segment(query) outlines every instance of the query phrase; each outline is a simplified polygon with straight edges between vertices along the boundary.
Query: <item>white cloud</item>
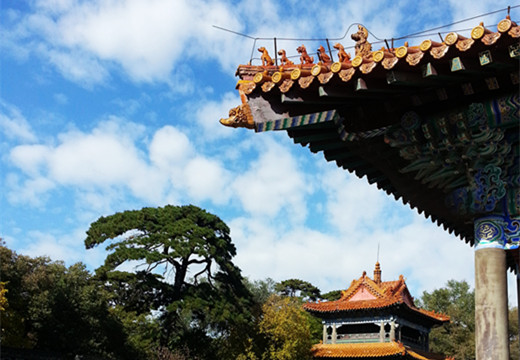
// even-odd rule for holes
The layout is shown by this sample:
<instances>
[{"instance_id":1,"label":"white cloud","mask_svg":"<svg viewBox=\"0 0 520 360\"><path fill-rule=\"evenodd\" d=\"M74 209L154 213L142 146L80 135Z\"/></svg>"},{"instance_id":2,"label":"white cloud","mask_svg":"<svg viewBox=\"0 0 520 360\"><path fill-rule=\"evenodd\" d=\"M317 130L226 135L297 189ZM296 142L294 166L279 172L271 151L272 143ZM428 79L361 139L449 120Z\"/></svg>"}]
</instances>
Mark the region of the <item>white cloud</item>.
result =
<instances>
[{"instance_id":1,"label":"white cloud","mask_svg":"<svg viewBox=\"0 0 520 360\"><path fill-rule=\"evenodd\" d=\"M216 204L225 204L229 199L231 195L231 183L232 177L230 173L223 165L216 161L201 157L196 157L189 162L185 168L184 177L185 185L190 196L197 201L210 199Z\"/></svg>"},{"instance_id":2,"label":"white cloud","mask_svg":"<svg viewBox=\"0 0 520 360\"><path fill-rule=\"evenodd\" d=\"M473 285L473 249L436 226L418 217L412 224L393 231L377 227L367 230L338 235L338 228L329 227L327 233L303 227L293 228L286 231L274 227L270 221L257 218L237 218L229 223L233 240L237 245L237 253L236 262L246 275L254 279L263 279L270 277L278 281L290 278L298 278L309 281L320 288L323 292L347 288L351 280L356 279L365 271L371 276L377 257L377 248L380 243L379 261L382 267L384 281L397 280L400 274L404 275L415 296L420 296L423 291L443 287L449 279L466 280ZM351 204L343 204L347 209Z\"/></svg>"},{"instance_id":3,"label":"white cloud","mask_svg":"<svg viewBox=\"0 0 520 360\"><path fill-rule=\"evenodd\" d=\"M30 125L21 113L19 109L0 100L0 131L6 139L10 139L19 140L25 142L33 142L37 139Z\"/></svg>"},{"instance_id":4,"label":"white cloud","mask_svg":"<svg viewBox=\"0 0 520 360\"><path fill-rule=\"evenodd\" d=\"M382 212L384 206L387 201L386 194L380 191L374 186L369 185L365 179L359 179L356 175L343 171L324 167L325 176L318 178L322 182L322 186L327 198L326 207L329 222L340 230L342 234L350 234L365 226L380 222L379 219L383 216Z\"/></svg>"},{"instance_id":5,"label":"white cloud","mask_svg":"<svg viewBox=\"0 0 520 360\"><path fill-rule=\"evenodd\" d=\"M106 80L109 76L108 72L104 65L100 63L98 59L83 51L79 51L75 50L71 51L63 51L54 49L50 49L44 46L39 46L40 53L48 59L57 68L59 72L63 74L65 78L78 83L83 84L87 87L91 87L95 84L101 83Z\"/></svg>"},{"instance_id":6,"label":"white cloud","mask_svg":"<svg viewBox=\"0 0 520 360\"><path fill-rule=\"evenodd\" d=\"M59 182L63 184L79 185L90 184L104 186L125 181L136 174L146 172L146 167L139 155L137 150L131 141L124 137L125 133L105 133L96 128L91 134L77 133L70 133L62 137L62 143L52 150L47 163L50 175Z\"/></svg>"},{"instance_id":7,"label":"white cloud","mask_svg":"<svg viewBox=\"0 0 520 360\"><path fill-rule=\"evenodd\" d=\"M210 140L219 139L236 135L241 131L248 131L243 129L235 129L221 125L218 120L227 117L229 110L241 104L241 100L237 93L226 92L219 100L210 100L206 101L199 107L195 114L195 118L200 128L203 132L204 138Z\"/></svg>"},{"instance_id":8,"label":"white cloud","mask_svg":"<svg viewBox=\"0 0 520 360\"><path fill-rule=\"evenodd\" d=\"M149 157L152 163L161 169L174 169L180 166L183 166L188 158L193 156L194 150L188 137L183 132L172 126L167 125L156 131L149 146Z\"/></svg>"},{"instance_id":9,"label":"white cloud","mask_svg":"<svg viewBox=\"0 0 520 360\"><path fill-rule=\"evenodd\" d=\"M26 173L33 175L41 174L42 168L48 160L49 154L49 147L42 145L36 144L34 145L22 145L15 147L11 150L10 157L12 162L19 168Z\"/></svg>"},{"instance_id":10,"label":"white cloud","mask_svg":"<svg viewBox=\"0 0 520 360\"><path fill-rule=\"evenodd\" d=\"M64 187L76 187L90 192L93 187L103 192L110 192L111 186L126 186L136 197L147 198L151 201L156 200L160 197L161 186L152 186L161 181L151 170L142 153L135 144L137 134L143 131L144 127L112 117L101 123L89 133L73 130L57 135L57 145L47 144L21 145L13 147L8 155L11 163L25 174L26 179L22 180L17 176L11 176L10 187L10 199L16 203L27 201L34 204L39 195L43 195L57 185Z\"/></svg>"},{"instance_id":11,"label":"white cloud","mask_svg":"<svg viewBox=\"0 0 520 360\"><path fill-rule=\"evenodd\" d=\"M227 57L227 66L231 66L230 56L225 54L237 43L214 34L216 30L211 27L216 21L224 19L229 25L240 26L231 7L224 3L203 0L187 1L154 0L149 1L128 0L124 1L100 1L86 2L56 1L41 1L37 4L38 12L27 17L18 32L23 37L40 37L38 51L44 58L48 58L64 76L71 80L88 84L104 82L108 75L106 67L117 63L133 81L142 82L169 81L175 78L175 89L180 85L186 86L186 78L181 83L177 81L180 74L174 75L176 67L181 66L188 61L206 61L212 58L217 58L224 62Z\"/></svg>"},{"instance_id":12,"label":"white cloud","mask_svg":"<svg viewBox=\"0 0 520 360\"><path fill-rule=\"evenodd\" d=\"M39 207L43 206L48 199L48 193L56 187L56 184L50 179L38 175L33 177L30 177L24 180L20 179L20 177L14 174L7 174L5 182L6 194L8 201L13 204L29 204L32 206Z\"/></svg>"},{"instance_id":13,"label":"white cloud","mask_svg":"<svg viewBox=\"0 0 520 360\"><path fill-rule=\"evenodd\" d=\"M305 195L312 189L305 180L306 176L303 169L299 167L296 159L291 154L289 149L274 141L266 138L259 143L258 158L250 162L247 171L237 175L233 187L244 209L251 214L273 217L282 211L286 212L287 220L291 222L298 222L304 220L306 215Z\"/></svg>"},{"instance_id":14,"label":"white cloud","mask_svg":"<svg viewBox=\"0 0 520 360\"><path fill-rule=\"evenodd\" d=\"M477 4L467 1L450 2L442 5L435 2L418 5L407 1L391 5L383 0L366 3L349 2L347 7L341 2L307 4L303 6L296 2L277 2L268 0L259 2L244 1L234 4L213 0L152 0L144 2L137 0L105 1L100 0L87 2L60 0L37 1L33 12L13 22L2 43L15 53L22 54L32 50L50 62L68 79L89 86L106 81L115 65L136 82L164 82L181 92L192 91L196 88L190 78L182 76L185 70L177 71L189 64L202 64L213 63L230 74L239 63L246 63L249 59L253 40L215 29L212 24L255 37L301 38L334 37L343 36L350 24L361 22L376 36L387 39L402 35L409 28L414 31L424 30L424 25L408 15L410 9L429 9L427 14L416 18L428 17L427 25L433 26L470 16L481 14L509 5L503 1L486 4ZM277 48L285 48L289 55L295 55L295 43L281 40ZM346 48L354 45L349 35L343 41ZM264 42L273 54L272 39ZM307 41L308 49L313 49L318 43ZM488 20L493 23L505 13ZM384 14L384 22L381 17L373 14ZM259 57L255 48L253 56ZM381 41L376 47L385 45Z\"/></svg>"},{"instance_id":15,"label":"white cloud","mask_svg":"<svg viewBox=\"0 0 520 360\"><path fill-rule=\"evenodd\" d=\"M163 205L165 201L171 202L178 199L202 201L208 200L218 204L223 204L229 201L232 194L233 180L229 169L230 165L222 162L223 157L218 152L214 158L203 155L200 150L196 150L187 135L179 129L169 125L160 128L154 133L146 148L140 145L147 142L146 127L115 117L108 117L89 132L85 132L74 129L57 135L54 144L19 145L12 148L7 156L11 164L22 172L23 176L11 174L8 186L11 201L16 204L27 202L31 204L40 204L46 200L45 193L59 185L61 189L76 189L78 199L99 209L107 209L111 203L120 196L117 189L125 189L136 198L144 200L148 204Z\"/></svg>"}]
</instances>

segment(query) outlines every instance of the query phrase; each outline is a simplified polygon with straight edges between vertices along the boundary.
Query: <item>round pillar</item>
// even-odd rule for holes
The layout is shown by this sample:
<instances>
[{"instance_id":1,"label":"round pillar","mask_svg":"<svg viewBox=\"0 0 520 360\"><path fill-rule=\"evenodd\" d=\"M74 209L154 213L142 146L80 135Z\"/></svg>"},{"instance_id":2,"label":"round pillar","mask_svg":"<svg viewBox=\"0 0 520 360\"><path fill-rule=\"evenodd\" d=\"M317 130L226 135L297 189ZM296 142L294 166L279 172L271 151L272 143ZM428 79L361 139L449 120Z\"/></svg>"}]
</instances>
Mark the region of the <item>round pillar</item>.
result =
<instances>
[{"instance_id":1,"label":"round pillar","mask_svg":"<svg viewBox=\"0 0 520 360\"><path fill-rule=\"evenodd\" d=\"M322 343L325 344L327 343L327 326L325 323L323 326L323 338Z\"/></svg>"},{"instance_id":2,"label":"round pillar","mask_svg":"<svg viewBox=\"0 0 520 360\"><path fill-rule=\"evenodd\" d=\"M489 216L475 222L475 326L476 360L509 360L508 324L507 282L506 253L504 249L505 243L502 225L499 217Z\"/></svg>"},{"instance_id":3,"label":"round pillar","mask_svg":"<svg viewBox=\"0 0 520 360\"><path fill-rule=\"evenodd\" d=\"M336 324L333 324L332 333L332 344L336 344L337 340L337 333Z\"/></svg>"},{"instance_id":4,"label":"round pillar","mask_svg":"<svg viewBox=\"0 0 520 360\"><path fill-rule=\"evenodd\" d=\"M394 341L396 340L395 331L395 325L396 325L394 320L392 320L390 324L390 341Z\"/></svg>"}]
</instances>

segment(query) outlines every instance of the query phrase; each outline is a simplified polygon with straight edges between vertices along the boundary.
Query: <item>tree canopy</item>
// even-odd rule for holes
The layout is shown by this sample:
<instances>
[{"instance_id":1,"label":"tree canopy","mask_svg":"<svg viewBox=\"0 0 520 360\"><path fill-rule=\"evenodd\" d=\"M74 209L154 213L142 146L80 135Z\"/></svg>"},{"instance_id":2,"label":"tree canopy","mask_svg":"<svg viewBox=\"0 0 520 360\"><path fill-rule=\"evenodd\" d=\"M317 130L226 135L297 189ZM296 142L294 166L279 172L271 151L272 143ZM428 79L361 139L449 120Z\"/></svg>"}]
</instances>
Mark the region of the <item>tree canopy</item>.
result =
<instances>
[{"instance_id":1,"label":"tree canopy","mask_svg":"<svg viewBox=\"0 0 520 360\"><path fill-rule=\"evenodd\" d=\"M0 310L1 344L6 347L28 349L36 349L57 352L62 356L87 355L96 355L107 359L118 358L136 358L136 353L125 343L122 325L111 313L106 302L106 294L93 282L90 274L81 263L67 267L61 262L52 261L46 257L31 257L20 255L0 243L0 271L5 289L6 302L3 310Z\"/></svg>"},{"instance_id":2,"label":"tree canopy","mask_svg":"<svg viewBox=\"0 0 520 360\"><path fill-rule=\"evenodd\" d=\"M170 269L173 273L171 295L173 300L179 300L191 286L196 285L203 279L212 285L223 278L240 278L239 270L231 263L231 258L236 255L236 247L232 244L227 225L218 217L192 205L184 206L169 206L125 211L101 218L90 225L85 242L86 248L92 248L109 240L114 240L106 247L113 252L107 256L104 266L98 269L98 274L113 271L125 262L135 260L146 266L145 272L150 273L163 267L162 273L166 275ZM189 270L193 273L188 282Z\"/></svg>"},{"instance_id":3,"label":"tree canopy","mask_svg":"<svg viewBox=\"0 0 520 360\"><path fill-rule=\"evenodd\" d=\"M320 296L320 290L316 287L310 283L299 279L288 279L276 284L275 289L278 292L282 295L286 296L295 297L300 297L303 301L309 300L316 301Z\"/></svg>"},{"instance_id":4,"label":"tree canopy","mask_svg":"<svg viewBox=\"0 0 520 360\"><path fill-rule=\"evenodd\" d=\"M312 345L311 334L311 328L308 316L301 306L299 299L292 297L281 296L273 294L263 306L263 318L260 323L260 327L261 333L265 335L268 340L268 344L264 350L262 359L283 360L303 360L312 358L310 350Z\"/></svg>"},{"instance_id":5,"label":"tree canopy","mask_svg":"<svg viewBox=\"0 0 520 360\"><path fill-rule=\"evenodd\" d=\"M104 281L114 295L113 302L124 307L125 311L134 311L141 313L155 309L160 311L162 345L177 348L184 346L189 348L191 356L203 358L213 356L220 351L236 351L225 339L241 340L236 334L247 332L247 325L251 320L251 308L252 296L245 285L239 269L231 261L237 250L232 243L227 225L218 217L192 205L184 206L169 206L125 211L101 218L90 225L85 242L86 248L92 248L106 242L109 251L104 264L96 270L97 276ZM121 271L124 263L137 264L135 272Z\"/></svg>"},{"instance_id":6,"label":"tree canopy","mask_svg":"<svg viewBox=\"0 0 520 360\"><path fill-rule=\"evenodd\" d=\"M475 359L475 343L474 338L475 326L474 305L475 307L474 293L466 281L459 281L451 280L447 282L446 287L435 290L430 293L425 291L417 305L426 309L446 314L450 316L451 321L441 327L433 329L430 335L430 347L432 351L455 357L458 359Z\"/></svg>"}]
</instances>

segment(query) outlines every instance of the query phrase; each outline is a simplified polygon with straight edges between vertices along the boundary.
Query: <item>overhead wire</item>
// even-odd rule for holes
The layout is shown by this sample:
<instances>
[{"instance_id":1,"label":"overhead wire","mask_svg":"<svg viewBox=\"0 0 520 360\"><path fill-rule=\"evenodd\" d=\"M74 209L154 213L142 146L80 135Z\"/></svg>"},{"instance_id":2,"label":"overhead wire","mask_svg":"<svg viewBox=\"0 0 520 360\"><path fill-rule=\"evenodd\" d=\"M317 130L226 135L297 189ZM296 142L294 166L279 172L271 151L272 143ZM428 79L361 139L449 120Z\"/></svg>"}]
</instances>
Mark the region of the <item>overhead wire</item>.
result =
<instances>
[{"instance_id":1,"label":"overhead wire","mask_svg":"<svg viewBox=\"0 0 520 360\"><path fill-rule=\"evenodd\" d=\"M465 19L459 20L452 23L401 36L388 39L387 38L383 39L379 38L368 29L367 31L376 41L371 43L374 44L383 43L388 44L389 39L392 42L407 39L435 35L439 35L442 33L437 31L439 30L447 28L466 22L506 11L509 15L511 10L520 7L520 5L513 6L509 6L505 8L470 17ZM276 41L339 41L345 39L350 30L354 26L359 25L364 26L360 23L351 23L348 27L343 36L338 38L299 38L277 37L256 37L225 28L215 25L212 27L254 40L250 59L253 60L254 49L257 41L262 40L262 41L271 40L275 40L275 49L276 47ZM468 31L472 29L457 29L456 32ZM355 47L353 46L349 47L345 47L345 49L350 49ZM299 56L297 55L293 56L288 56L289 58Z\"/></svg>"}]
</instances>

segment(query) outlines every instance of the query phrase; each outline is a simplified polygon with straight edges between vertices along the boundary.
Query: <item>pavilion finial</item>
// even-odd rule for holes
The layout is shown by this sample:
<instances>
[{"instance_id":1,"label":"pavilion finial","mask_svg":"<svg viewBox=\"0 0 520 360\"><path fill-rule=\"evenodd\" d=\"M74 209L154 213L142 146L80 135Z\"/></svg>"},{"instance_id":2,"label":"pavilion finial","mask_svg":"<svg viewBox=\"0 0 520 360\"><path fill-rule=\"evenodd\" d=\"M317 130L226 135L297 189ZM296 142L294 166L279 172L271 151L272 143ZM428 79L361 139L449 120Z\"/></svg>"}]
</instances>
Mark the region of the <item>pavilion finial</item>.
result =
<instances>
[{"instance_id":1,"label":"pavilion finial","mask_svg":"<svg viewBox=\"0 0 520 360\"><path fill-rule=\"evenodd\" d=\"M378 262L377 261L375 265L374 276L374 282L380 285L382 281L381 276L382 272L380 267L380 263Z\"/></svg>"}]
</instances>

